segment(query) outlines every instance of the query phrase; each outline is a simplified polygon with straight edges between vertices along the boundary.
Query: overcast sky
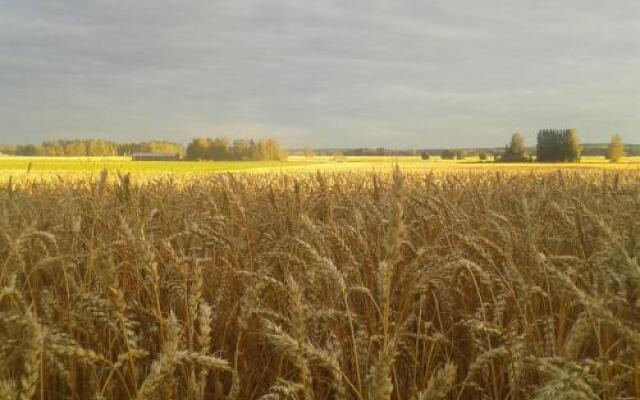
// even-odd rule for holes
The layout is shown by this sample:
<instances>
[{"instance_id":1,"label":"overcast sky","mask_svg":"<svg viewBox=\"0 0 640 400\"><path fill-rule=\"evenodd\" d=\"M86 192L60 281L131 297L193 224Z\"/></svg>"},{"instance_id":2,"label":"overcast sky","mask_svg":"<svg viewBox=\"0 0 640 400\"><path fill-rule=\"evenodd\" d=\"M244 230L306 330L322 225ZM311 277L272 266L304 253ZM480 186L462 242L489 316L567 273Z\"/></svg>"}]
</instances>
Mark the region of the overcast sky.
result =
<instances>
[{"instance_id":1,"label":"overcast sky","mask_svg":"<svg viewBox=\"0 0 640 400\"><path fill-rule=\"evenodd\" d=\"M583 142L606 141L616 132L629 142L640 142L640 3L636 0L597 1L585 0L440 0L322 0L3 0L0 4L0 143L26 143L59 138L100 137L123 141L157 138L186 142L195 136L276 136L288 146L345 147L440 147L489 146L505 144L513 132L520 131L532 145L537 129L549 127L577 127Z\"/></svg>"}]
</instances>

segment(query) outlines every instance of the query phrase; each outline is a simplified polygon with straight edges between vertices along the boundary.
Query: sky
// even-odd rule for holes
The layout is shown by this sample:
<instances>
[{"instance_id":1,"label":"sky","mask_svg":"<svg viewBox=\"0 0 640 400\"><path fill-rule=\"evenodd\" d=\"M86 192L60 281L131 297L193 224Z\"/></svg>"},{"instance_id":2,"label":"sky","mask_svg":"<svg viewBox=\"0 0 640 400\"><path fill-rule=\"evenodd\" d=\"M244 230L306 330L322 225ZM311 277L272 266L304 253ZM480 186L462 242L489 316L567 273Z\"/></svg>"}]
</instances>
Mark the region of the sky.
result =
<instances>
[{"instance_id":1,"label":"sky","mask_svg":"<svg viewBox=\"0 0 640 400\"><path fill-rule=\"evenodd\" d=\"M636 0L597 1L589 0L438 0L63 0L3 0L0 4L0 143L34 143L53 139L98 137L120 141L163 139L186 143L196 136L277 137L288 147L374 147L409 148L486 147L506 144L513 132L522 132L531 145L539 128L577 128L583 142L605 142L616 132L629 143L640 143L640 3Z\"/></svg>"}]
</instances>

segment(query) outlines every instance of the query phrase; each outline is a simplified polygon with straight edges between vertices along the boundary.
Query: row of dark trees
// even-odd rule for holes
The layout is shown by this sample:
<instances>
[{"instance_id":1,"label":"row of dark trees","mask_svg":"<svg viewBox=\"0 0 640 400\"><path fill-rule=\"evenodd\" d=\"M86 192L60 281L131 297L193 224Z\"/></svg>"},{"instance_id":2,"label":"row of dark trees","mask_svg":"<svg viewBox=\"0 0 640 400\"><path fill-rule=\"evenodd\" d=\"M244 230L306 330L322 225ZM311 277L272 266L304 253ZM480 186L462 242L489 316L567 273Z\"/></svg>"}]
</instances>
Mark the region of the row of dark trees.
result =
<instances>
[{"instance_id":1,"label":"row of dark trees","mask_svg":"<svg viewBox=\"0 0 640 400\"><path fill-rule=\"evenodd\" d=\"M93 156L97 157L114 156L127 156L137 152L148 153L174 153L191 160L284 160L287 156L286 152L276 139L270 138L257 140L249 139L244 139L232 141L224 137L211 139L207 138L196 138L187 146L186 154L183 145L166 141L149 141L134 143L120 143L98 139L46 141L41 144L31 145L4 146L0 152L21 156L35 156L78 157Z\"/></svg>"},{"instance_id":2,"label":"row of dark trees","mask_svg":"<svg viewBox=\"0 0 640 400\"><path fill-rule=\"evenodd\" d=\"M537 136L536 157L536 161L541 162L579 162L581 155L581 148L578 136L575 129L568 129L560 130L547 129L539 131ZM524 138L521 134L517 133L512 136L510 144L506 146L504 152L498 161L503 162L520 162L533 161L532 155L528 154Z\"/></svg>"},{"instance_id":3,"label":"row of dark trees","mask_svg":"<svg viewBox=\"0 0 640 400\"><path fill-rule=\"evenodd\" d=\"M456 159L460 160L464 159L467 155L467 153L461 149L453 150L446 149L442 151L440 155L441 159L446 160L451 160Z\"/></svg>"},{"instance_id":4,"label":"row of dark trees","mask_svg":"<svg viewBox=\"0 0 640 400\"><path fill-rule=\"evenodd\" d=\"M499 151L480 151L476 150L454 149L445 149L436 154L433 154L427 151L420 152L421 159L426 160L430 160L432 156L439 155L440 159L445 160L463 160L468 157L472 157L477 156L480 161L487 161L491 157L495 158Z\"/></svg>"},{"instance_id":5,"label":"row of dark trees","mask_svg":"<svg viewBox=\"0 0 640 400\"><path fill-rule=\"evenodd\" d=\"M535 160L539 162L579 162L583 151L576 129L570 129L556 130L548 129L539 131L537 138L536 155ZM528 154L524 138L521 134L516 133L512 137L510 144L506 146L504 152L498 161L505 162L520 162L533 161L532 155ZM614 163L625 157L625 149L622 139L619 135L614 135L606 151L605 157Z\"/></svg>"},{"instance_id":6,"label":"row of dark trees","mask_svg":"<svg viewBox=\"0 0 640 400\"><path fill-rule=\"evenodd\" d=\"M580 161L581 155L581 147L576 129L553 130L547 129L542 130L538 133L537 142L536 160L540 162L576 162Z\"/></svg>"},{"instance_id":7,"label":"row of dark trees","mask_svg":"<svg viewBox=\"0 0 640 400\"><path fill-rule=\"evenodd\" d=\"M195 138L188 146L186 152L186 159L191 160L209 160L220 161L241 160L245 161L254 160L271 160L278 161L287 159L287 153L276 139L272 138L261 139L257 141L253 139L243 139L232 141L224 136L219 138Z\"/></svg>"},{"instance_id":8,"label":"row of dark trees","mask_svg":"<svg viewBox=\"0 0 640 400\"><path fill-rule=\"evenodd\" d=\"M258 140L246 139L232 141L224 137L217 138L198 138L189 143L186 154L183 145L166 141L150 141L134 143L120 143L98 139L46 141L39 145L0 146L0 153L28 156L126 156L138 152L165 153L176 153L190 160L285 160L288 154L276 140L271 138ZM514 134L510 144L503 149L497 148L473 149L435 149L418 151L414 149L404 150L396 150L381 148L363 148L339 150L342 155L375 155L395 156L420 154L423 159L429 159L433 156L439 156L443 159L463 159L472 155L479 155L481 160L486 160L490 157L497 161L510 162L522 162L535 160L551 162L579 161L581 155L604 156L615 162L628 155L640 155L640 145L624 145L619 135L613 137L610 144L588 144L581 146L577 133L573 128L562 130L543 130L538 133L537 147L527 149L523 135ZM338 150L305 148L300 152L306 156L335 154Z\"/></svg>"},{"instance_id":9,"label":"row of dark trees","mask_svg":"<svg viewBox=\"0 0 640 400\"><path fill-rule=\"evenodd\" d=\"M395 149L380 147L374 148L321 148L315 149L305 148L291 151L292 153L305 154L312 150L314 154L320 156L333 156L337 153L339 153L343 156L416 156L422 154L416 149Z\"/></svg>"},{"instance_id":10,"label":"row of dark trees","mask_svg":"<svg viewBox=\"0 0 640 400\"><path fill-rule=\"evenodd\" d=\"M583 156L603 156L608 158L612 142L618 141L622 142L622 138L618 135L614 135L609 143L587 144L583 144L582 153ZM632 144L624 143L622 149L626 157L627 156L640 156L640 144Z\"/></svg>"},{"instance_id":11,"label":"row of dark trees","mask_svg":"<svg viewBox=\"0 0 640 400\"><path fill-rule=\"evenodd\" d=\"M97 156L125 156L137 152L176 153L182 155L184 150L182 145L165 141L150 141L134 143L120 143L98 139L87 139L85 140L69 140L47 141L39 145L20 145L16 146L12 149L12 153L19 156L63 156L74 157Z\"/></svg>"}]
</instances>

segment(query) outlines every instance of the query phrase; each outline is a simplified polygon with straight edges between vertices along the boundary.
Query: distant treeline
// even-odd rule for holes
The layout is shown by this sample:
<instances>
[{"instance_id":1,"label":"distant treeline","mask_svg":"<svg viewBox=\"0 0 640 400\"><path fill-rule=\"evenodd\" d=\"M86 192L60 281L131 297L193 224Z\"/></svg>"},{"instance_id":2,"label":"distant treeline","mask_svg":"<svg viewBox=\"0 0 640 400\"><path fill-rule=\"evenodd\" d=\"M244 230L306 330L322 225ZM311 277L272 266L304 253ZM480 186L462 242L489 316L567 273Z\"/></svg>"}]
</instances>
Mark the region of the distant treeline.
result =
<instances>
[{"instance_id":1,"label":"distant treeline","mask_svg":"<svg viewBox=\"0 0 640 400\"><path fill-rule=\"evenodd\" d=\"M420 156L424 159L428 159L435 156L445 159L463 159L467 157L485 155L498 156L505 150L497 147L493 148L468 148L446 149L391 149L379 147L377 148L352 148L342 149L338 148L332 149L321 149L313 150L313 155L326 156L334 156L338 155L343 156ZM306 149L291 151L295 154L307 155L310 151Z\"/></svg>"},{"instance_id":2,"label":"distant treeline","mask_svg":"<svg viewBox=\"0 0 640 400\"><path fill-rule=\"evenodd\" d=\"M48 141L34 145L0 145L0 153L21 156L127 156L137 152L162 153L176 153L190 160L285 160L288 154L276 139L247 139L233 140L223 137L218 138L196 138L185 149L182 144L157 140L132 143L121 143L98 139L66 140ZM382 147L370 148L338 148L304 149L292 150L291 154L299 154L307 156L333 156L337 155L346 156L421 156L424 160L435 156L445 159L460 159L477 156L484 160L490 158L506 161L508 159L519 160L523 154L529 159L534 154L541 162L544 157L545 145L548 153L550 148L556 147L555 153L563 140L559 137L569 130L552 131L544 130L539 133L538 143L545 140L558 143L551 145L542 143L542 160L539 153L539 146L526 147L522 154L515 149L525 145L518 143L514 148L514 142L504 147L442 149L391 149ZM610 144L603 143L580 144L581 155L609 157ZM640 144L623 144L624 154L628 156L640 156ZM553 139L549 139L555 134L560 135ZM557 132L544 134L542 132Z\"/></svg>"},{"instance_id":3,"label":"distant treeline","mask_svg":"<svg viewBox=\"0 0 640 400\"><path fill-rule=\"evenodd\" d=\"M606 157L609 149L609 144L603 143L594 143L590 144L582 144L582 155L587 156L602 156ZM627 156L640 156L640 144L624 144L624 150Z\"/></svg>"},{"instance_id":4,"label":"distant treeline","mask_svg":"<svg viewBox=\"0 0 640 400\"><path fill-rule=\"evenodd\" d=\"M448 149L444 148L434 149L391 149L381 148L332 148L312 149L313 155L324 156L332 156L338 154L346 156L421 156L428 158L435 156L447 159L452 159L479 156L484 155L494 157L502 157L505 153L505 147L465 148L455 148ZM587 156L599 156L606 157L608 152L609 144L605 143L585 143L581 145L582 147L582 155ZM640 144L624 144L625 152L627 156L640 156ZM297 149L289 151L292 154L304 155L310 151L306 149ZM537 146L528 146L526 149L527 154L536 154Z\"/></svg>"},{"instance_id":5,"label":"distant treeline","mask_svg":"<svg viewBox=\"0 0 640 400\"><path fill-rule=\"evenodd\" d=\"M481 153L496 154L501 154L502 148L486 148L442 149L392 149L379 147L377 148L337 148L307 149L299 149L290 151L293 154L305 155L312 151L313 155L324 156L334 156L338 154L342 156L421 156L424 158L428 158L432 156L437 156L454 159L458 156L463 157L476 156Z\"/></svg>"},{"instance_id":6,"label":"distant treeline","mask_svg":"<svg viewBox=\"0 0 640 400\"><path fill-rule=\"evenodd\" d=\"M222 161L239 160L246 161L269 160L281 161L287 159L287 153L276 139L270 138L256 140L252 139L241 139L232 141L224 136L219 138L195 138L188 146L186 152L186 159L191 160L207 160Z\"/></svg>"},{"instance_id":7,"label":"distant treeline","mask_svg":"<svg viewBox=\"0 0 640 400\"><path fill-rule=\"evenodd\" d=\"M382 147L375 148L326 148L310 149L312 148L296 149L290 150L291 154L305 155L311 152L315 155L320 156L333 156L339 153L341 156L414 156L419 155L419 151L415 149L390 149Z\"/></svg>"},{"instance_id":8,"label":"distant treeline","mask_svg":"<svg viewBox=\"0 0 640 400\"><path fill-rule=\"evenodd\" d=\"M21 156L64 156L73 157L96 156L126 156L138 152L179 153L181 156L184 152L184 147L180 144L164 141L150 141L134 143L120 143L98 139L87 139L83 140L69 140L47 141L37 145L28 145L6 146L0 148L0 152Z\"/></svg>"}]
</instances>

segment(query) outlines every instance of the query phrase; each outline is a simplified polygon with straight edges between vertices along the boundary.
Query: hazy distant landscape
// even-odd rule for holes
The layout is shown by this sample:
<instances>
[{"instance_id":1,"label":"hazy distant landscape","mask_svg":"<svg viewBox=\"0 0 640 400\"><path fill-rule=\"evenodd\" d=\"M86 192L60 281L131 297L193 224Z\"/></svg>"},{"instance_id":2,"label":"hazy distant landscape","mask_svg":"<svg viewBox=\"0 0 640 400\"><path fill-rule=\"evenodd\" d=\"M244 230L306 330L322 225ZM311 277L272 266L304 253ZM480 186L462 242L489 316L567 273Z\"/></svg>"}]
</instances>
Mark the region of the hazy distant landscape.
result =
<instances>
[{"instance_id":1,"label":"hazy distant landscape","mask_svg":"<svg viewBox=\"0 0 640 400\"><path fill-rule=\"evenodd\" d=\"M179 176L233 171L260 172L278 171L387 170L397 165L404 170L421 171L456 169L501 168L507 170L530 168L592 168L625 169L640 167L640 145L624 144L620 136L614 135L608 144L580 144L577 130L540 130L535 148L527 145L522 134L513 134L510 143L504 147L468 149L407 149L403 150L379 148L331 149L315 149L309 148L286 150L275 138L231 140L225 137L193 139L187 146L162 140L136 143L120 143L98 139L48 141L38 145L0 146L4 156L0 158L0 176L16 178L57 176L96 177L100 172L130 175L143 179L166 175ZM567 133L572 133L573 144L569 145Z\"/></svg>"}]
</instances>

